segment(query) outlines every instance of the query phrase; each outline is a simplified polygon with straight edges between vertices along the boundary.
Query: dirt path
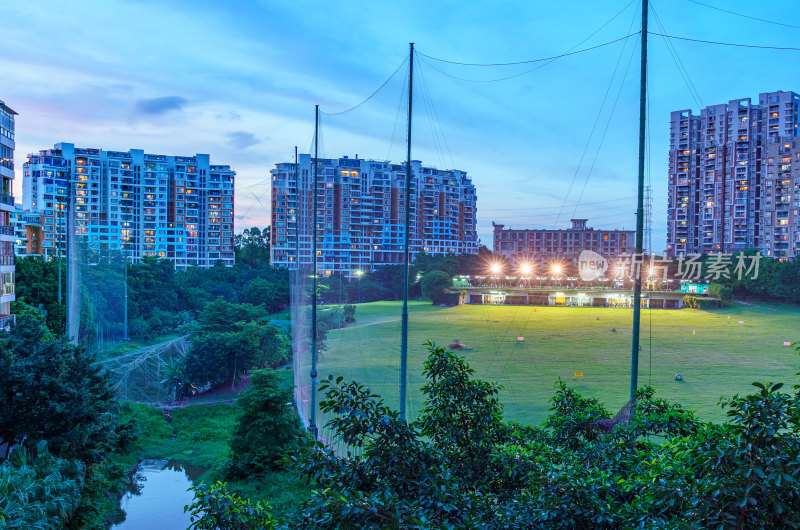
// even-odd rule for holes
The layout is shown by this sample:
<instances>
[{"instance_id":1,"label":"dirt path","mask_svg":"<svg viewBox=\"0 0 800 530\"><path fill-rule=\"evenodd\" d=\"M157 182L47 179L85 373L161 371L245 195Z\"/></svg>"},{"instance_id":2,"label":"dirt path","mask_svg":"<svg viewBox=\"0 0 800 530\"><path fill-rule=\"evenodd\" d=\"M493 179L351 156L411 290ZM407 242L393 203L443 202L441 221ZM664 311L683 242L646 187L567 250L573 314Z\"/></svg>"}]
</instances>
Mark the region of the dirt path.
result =
<instances>
[{"instance_id":1,"label":"dirt path","mask_svg":"<svg viewBox=\"0 0 800 530\"><path fill-rule=\"evenodd\" d=\"M770 310L774 310L776 308L771 307L754 304L741 300L736 299L732 299L733 302L752 307L762 309Z\"/></svg>"},{"instance_id":2,"label":"dirt path","mask_svg":"<svg viewBox=\"0 0 800 530\"><path fill-rule=\"evenodd\" d=\"M193 402L188 402L179 404L158 406L158 408L164 410L170 410L196 406L210 405L223 404L236 403L238 399L228 399L224 400L213 401Z\"/></svg>"}]
</instances>

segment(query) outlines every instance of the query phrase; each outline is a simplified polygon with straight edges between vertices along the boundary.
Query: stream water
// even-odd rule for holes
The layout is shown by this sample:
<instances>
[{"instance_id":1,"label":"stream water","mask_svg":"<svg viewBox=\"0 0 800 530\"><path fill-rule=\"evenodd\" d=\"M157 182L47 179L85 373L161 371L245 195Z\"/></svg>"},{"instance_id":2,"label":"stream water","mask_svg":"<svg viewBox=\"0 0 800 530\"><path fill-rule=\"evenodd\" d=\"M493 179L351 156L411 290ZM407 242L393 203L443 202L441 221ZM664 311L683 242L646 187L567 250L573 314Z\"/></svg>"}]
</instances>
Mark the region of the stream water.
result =
<instances>
[{"instance_id":1,"label":"stream water","mask_svg":"<svg viewBox=\"0 0 800 530\"><path fill-rule=\"evenodd\" d=\"M187 489L193 486L193 480L199 477L203 471L174 460L157 460L145 459L139 463L134 479L134 483L128 492L121 498L120 507L125 513L125 520L112 526L113 530L155 530L159 529L172 530L186 529L190 523L190 515L184 512L184 506L193 502L193 494Z\"/></svg>"}]
</instances>

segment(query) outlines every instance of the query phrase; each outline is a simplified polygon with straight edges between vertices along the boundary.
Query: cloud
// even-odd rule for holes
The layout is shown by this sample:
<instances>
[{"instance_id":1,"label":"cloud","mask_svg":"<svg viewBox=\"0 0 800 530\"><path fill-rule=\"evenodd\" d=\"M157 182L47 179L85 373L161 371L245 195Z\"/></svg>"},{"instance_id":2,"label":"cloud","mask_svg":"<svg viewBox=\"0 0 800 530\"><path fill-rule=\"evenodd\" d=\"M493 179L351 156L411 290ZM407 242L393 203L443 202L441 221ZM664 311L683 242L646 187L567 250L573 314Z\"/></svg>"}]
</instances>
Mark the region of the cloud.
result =
<instances>
[{"instance_id":1,"label":"cloud","mask_svg":"<svg viewBox=\"0 0 800 530\"><path fill-rule=\"evenodd\" d=\"M157 115L161 115L174 110L181 110L188 101L185 98L177 96L165 96L151 99L141 99L136 102L135 107L136 111L143 114Z\"/></svg>"},{"instance_id":2,"label":"cloud","mask_svg":"<svg viewBox=\"0 0 800 530\"><path fill-rule=\"evenodd\" d=\"M220 120L241 121L241 114L235 111L228 111L224 113L220 113L216 115L216 119Z\"/></svg>"},{"instance_id":3,"label":"cloud","mask_svg":"<svg viewBox=\"0 0 800 530\"><path fill-rule=\"evenodd\" d=\"M253 133L238 131L236 132L231 132L227 134L229 145L235 148L244 149L257 144L258 142Z\"/></svg>"}]
</instances>

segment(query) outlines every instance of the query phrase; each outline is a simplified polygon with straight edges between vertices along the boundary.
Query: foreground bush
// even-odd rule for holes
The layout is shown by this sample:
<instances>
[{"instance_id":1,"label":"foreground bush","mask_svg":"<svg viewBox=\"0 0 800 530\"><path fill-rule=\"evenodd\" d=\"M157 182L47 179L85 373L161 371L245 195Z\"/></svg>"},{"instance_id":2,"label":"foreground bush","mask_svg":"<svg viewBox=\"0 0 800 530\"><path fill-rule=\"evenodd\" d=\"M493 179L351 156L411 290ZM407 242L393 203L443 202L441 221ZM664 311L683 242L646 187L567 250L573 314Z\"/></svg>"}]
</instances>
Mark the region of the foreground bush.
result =
<instances>
[{"instance_id":1,"label":"foreground bush","mask_svg":"<svg viewBox=\"0 0 800 530\"><path fill-rule=\"evenodd\" d=\"M365 387L341 380L331 381L321 409L337 415L328 425L347 443L361 450L356 454L338 456L319 443L308 445L297 461L304 476L318 489L288 524L293 527L428 528L790 528L800 527L800 413L800 395L782 392L782 385L756 384L756 393L723 401L731 421L722 426L701 422L680 406L656 398L648 387L615 418L597 400L584 398L562 383L558 384L547 421L540 429L503 422L498 386L477 380L464 359L433 344L425 368L425 408L415 422L407 423Z\"/></svg>"},{"instance_id":2,"label":"foreground bush","mask_svg":"<svg viewBox=\"0 0 800 530\"><path fill-rule=\"evenodd\" d=\"M193 530L238 530L261 529L269 530L277 527L277 522L270 516L268 504L261 502L254 503L249 500L241 498L237 493L231 492L225 483L218 482L212 485L206 485L202 484L193 488L195 499L194 503L183 509L191 515L191 524L189 528Z\"/></svg>"},{"instance_id":3,"label":"foreground bush","mask_svg":"<svg viewBox=\"0 0 800 530\"><path fill-rule=\"evenodd\" d=\"M365 386L338 378L319 385L326 395L319 407L333 416L327 427L352 450L339 456L320 442L308 442L293 459L298 471L315 490L284 524L289 528L574 528L584 529L651 528L685 529L704 528L800 528L800 393L785 392L781 384L755 384L755 393L723 400L730 421L722 425L701 422L682 406L656 398L652 388L641 389L634 400L614 415L596 400L585 398L559 380L546 423L536 428L503 421L498 385L478 380L463 357L431 344L425 367L425 404L417 420L409 423Z\"/></svg>"}]
</instances>

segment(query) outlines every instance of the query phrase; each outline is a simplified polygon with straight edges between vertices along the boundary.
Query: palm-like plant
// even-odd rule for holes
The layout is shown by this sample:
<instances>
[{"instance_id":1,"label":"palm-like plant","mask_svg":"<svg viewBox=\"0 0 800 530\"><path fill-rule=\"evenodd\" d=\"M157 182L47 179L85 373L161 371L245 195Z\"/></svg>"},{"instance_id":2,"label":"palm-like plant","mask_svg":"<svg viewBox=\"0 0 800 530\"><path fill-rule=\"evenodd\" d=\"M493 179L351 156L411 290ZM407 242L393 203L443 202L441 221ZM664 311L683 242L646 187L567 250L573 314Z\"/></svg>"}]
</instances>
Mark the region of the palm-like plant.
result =
<instances>
[{"instance_id":1,"label":"palm-like plant","mask_svg":"<svg viewBox=\"0 0 800 530\"><path fill-rule=\"evenodd\" d=\"M23 446L16 446L0 467L0 520L7 529L40 529L45 530L62 528L74 511L80 500L83 483L83 466L78 462L61 459L49 453L46 442L40 442L35 448L29 449Z\"/></svg>"}]
</instances>

